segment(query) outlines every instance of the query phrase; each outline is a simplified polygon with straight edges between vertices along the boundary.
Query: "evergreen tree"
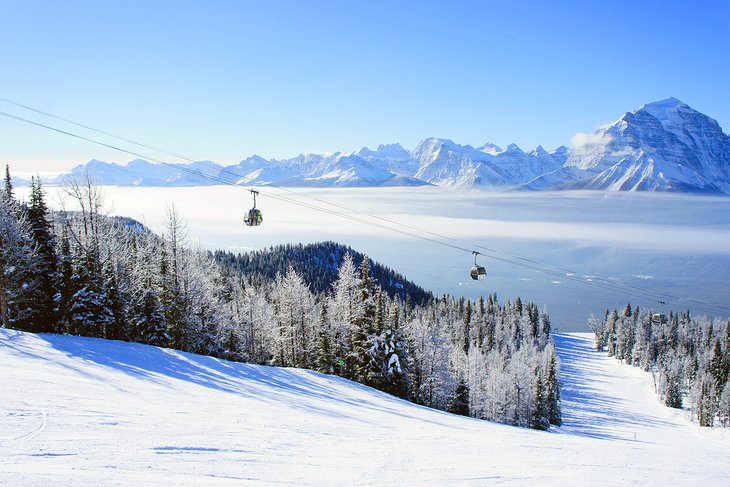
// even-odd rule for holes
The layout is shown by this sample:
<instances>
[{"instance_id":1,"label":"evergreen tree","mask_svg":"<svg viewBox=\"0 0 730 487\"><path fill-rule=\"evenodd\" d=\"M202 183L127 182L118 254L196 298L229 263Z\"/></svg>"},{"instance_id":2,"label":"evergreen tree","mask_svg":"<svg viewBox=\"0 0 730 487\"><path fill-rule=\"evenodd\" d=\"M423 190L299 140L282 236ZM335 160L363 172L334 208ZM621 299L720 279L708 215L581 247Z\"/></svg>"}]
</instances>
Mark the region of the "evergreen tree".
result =
<instances>
[{"instance_id":1,"label":"evergreen tree","mask_svg":"<svg viewBox=\"0 0 730 487\"><path fill-rule=\"evenodd\" d=\"M373 379L371 359L375 340L374 331L375 306L373 300L372 282L369 273L369 260L365 255L361 268L360 291L360 301L362 308L362 312L356 320L352 343L352 351L348 360L349 374L348 378L369 385Z\"/></svg>"},{"instance_id":2,"label":"evergreen tree","mask_svg":"<svg viewBox=\"0 0 730 487\"><path fill-rule=\"evenodd\" d=\"M72 279L77 290L71 298L67 312L66 322L69 334L92 337L105 337L107 327L114 325L114 317L111 309L112 304L105 290L100 276L84 266L75 269Z\"/></svg>"},{"instance_id":3,"label":"evergreen tree","mask_svg":"<svg viewBox=\"0 0 730 487\"><path fill-rule=\"evenodd\" d=\"M548 369L547 384L547 402L549 423L558 426L562 425L561 406L559 380L557 376L557 370L555 352L552 348L550 356L550 361Z\"/></svg>"},{"instance_id":4,"label":"evergreen tree","mask_svg":"<svg viewBox=\"0 0 730 487\"><path fill-rule=\"evenodd\" d=\"M469 350L471 341L470 335L471 329L471 318L472 312L471 305L471 301L467 299L464 315L463 343L462 347L464 352L468 354Z\"/></svg>"},{"instance_id":5,"label":"evergreen tree","mask_svg":"<svg viewBox=\"0 0 730 487\"><path fill-rule=\"evenodd\" d=\"M728 380L728 364L727 359L722 350L720 339L718 338L715 342L712 358L710 362L710 372L714 381L715 391L718 397L721 395L725 385Z\"/></svg>"},{"instance_id":6,"label":"evergreen tree","mask_svg":"<svg viewBox=\"0 0 730 487\"><path fill-rule=\"evenodd\" d=\"M49 210L45 203L40 179L32 178L30 203L27 210L27 217L31 238L36 249L36 259L32 278L36 284L32 293L30 293L28 306L30 310L28 320L30 329L39 332L48 332L58 330L54 299L58 277L58 259L55 248L56 244Z\"/></svg>"},{"instance_id":7,"label":"evergreen tree","mask_svg":"<svg viewBox=\"0 0 730 487\"><path fill-rule=\"evenodd\" d=\"M29 300L35 291L37 283L34 281L37 253L31 237L28 223L15 200L8 196L8 192L1 192L0 197L0 327L14 327L34 331L28 320L32 310L29 309Z\"/></svg>"},{"instance_id":8,"label":"evergreen tree","mask_svg":"<svg viewBox=\"0 0 730 487\"><path fill-rule=\"evenodd\" d=\"M544 395L542 379L538 373L535 385L532 413L530 421L530 426L532 429L543 430L547 430L549 426L549 414Z\"/></svg>"},{"instance_id":9,"label":"evergreen tree","mask_svg":"<svg viewBox=\"0 0 730 487\"><path fill-rule=\"evenodd\" d=\"M67 226L63 225L59 249L59 271L58 290L54 298L56 307L55 313L59 318L61 330L68 330L68 311L71 305L71 301L73 296L76 291L74 287L74 271L73 260Z\"/></svg>"},{"instance_id":10,"label":"evergreen tree","mask_svg":"<svg viewBox=\"0 0 730 487\"><path fill-rule=\"evenodd\" d=\"M469 416L469 388L465 380L463 378L458 381L454 395L454 396L449 407L449 412L464 416Z\"/></svg>"},{"instance_id":11,"label":"evergreen tree","mask_svg":"<svg viewBox=\"0 0 730 487\"><path fill-rule=\"evenodd\" d=\"M144 287L136 298L133 307L133 321L135 337L136 342L159 346L168 346L170 339L168 332L163 309L158 296L155 290L150 283Z\"/></svg>"},{"instance_id":12,"label":"evergreen tree","mask_svg":"<svg viewBox=\"0 0 730 487\"><path fill-rule=\"evenodd\" d=\"M327 307L326 300L322 304L320 313L319 336L319 345L316 366L318 371L328 374L334 374L334 365L335 359L333 354L332 345L330 338L330 332L328 324Z\"/></svg>"},{"instance_id":13,"label":"evergreen tree","mask_svg":"<svg viewBox=\"0 0 730 487\"><path fill-rule=\"evenodd\" d=\"M387 345L387 354L386 375L383 386L383 390L399 397L406 398L408 395L408 386L407 371L404 366L408 361L407 353L404 339L401 332L400 327L399 307L397 301L394 300L388 321L390 326L385 330L385 341Z\"/></svg>"},{"instance_id":14,"label":"evergreen tree","mask_svg":"<svg viewBox=\"0 0 730 487\"><path fill-rule=\"evenodd\" d=\"M166 247L163 242L160 246L160 263L159 270L160 292L159 299L163 310L164 320L168 329L167 333L170 338L170 346L175 349L181 350L185 350L186 336L186 328L184 318L184 308L183 301L179 286L176 260L178 256L174 253L171 260L166 252ZM171 273L169 263L170 259L172 262L173 271ZM233 338L229 336L229 347Z\"/></svg>"},{"instance_id":15,"label":"evergreen tree","mask_svg":"<svg viewBox=\"0 0 730 487\"><path fill-rule=\"evenodd\" d=\"M124 338L124 326L126 315L116 276L114 272L112 264L108 263L104 269L104 289L109 301L109 306L113 319L106 329L104 338L112 340L120 340Z\"/></svg>"},{"instance_id":16,"label":"evergreen tree","mask_svg":"<svg viewBox=\"0 0 730 487\"><path fill-rule=\"evenodd\" d=\"M13 186L10 174L9 165L6 165L5 171L4 184L4 189L5 197L9 200L14 200Z\"/></svg>"},{"instance_id":17,"label":"evergreen tree","mask_svg":"<svg viewBox=\"0 0 730 487\"><path fill-rule=\"evenodd\" d=\"M665 405L669 407L678 409L682 409L683 400L682 395L680 380L678 377L671 375L669 379L667 386L667 390L665 396Z\"/></svg>"}]
</instances>

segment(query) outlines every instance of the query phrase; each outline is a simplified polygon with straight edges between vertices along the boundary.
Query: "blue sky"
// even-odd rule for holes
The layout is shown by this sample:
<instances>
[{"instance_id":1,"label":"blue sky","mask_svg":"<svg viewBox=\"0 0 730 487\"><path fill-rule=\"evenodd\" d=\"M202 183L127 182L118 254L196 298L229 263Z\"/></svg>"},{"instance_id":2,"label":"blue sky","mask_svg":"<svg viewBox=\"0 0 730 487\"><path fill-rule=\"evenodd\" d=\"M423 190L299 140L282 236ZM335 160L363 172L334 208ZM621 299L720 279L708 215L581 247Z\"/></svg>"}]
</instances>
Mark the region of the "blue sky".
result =
<instances>
[{"instance_id":1,"label":"blue sky","mask_svg":"<svg viewBox=\"0 0 730 487\"><path fill-rule=\"evenodd\" d=\"M254 153L267 157L290 157L302 152L346 151L396 141L411 149L426 136L445 137L464 144L480 145L488 141L504 146L513 142L528 150L541 143L548 150L567 143L576 132L588 132L647 102L673 96L716 119L727 133L730 129L730 57L730 1L505 2L281 1L66 1L0 0L0 96L128 137L138 139L196 158L232 164ZM93 158L124 163L132 157L0 117L0 160L19 172L59 171ZM22 111L0 102L0 110L25 115Z\"/></svg>"}]
</instances>

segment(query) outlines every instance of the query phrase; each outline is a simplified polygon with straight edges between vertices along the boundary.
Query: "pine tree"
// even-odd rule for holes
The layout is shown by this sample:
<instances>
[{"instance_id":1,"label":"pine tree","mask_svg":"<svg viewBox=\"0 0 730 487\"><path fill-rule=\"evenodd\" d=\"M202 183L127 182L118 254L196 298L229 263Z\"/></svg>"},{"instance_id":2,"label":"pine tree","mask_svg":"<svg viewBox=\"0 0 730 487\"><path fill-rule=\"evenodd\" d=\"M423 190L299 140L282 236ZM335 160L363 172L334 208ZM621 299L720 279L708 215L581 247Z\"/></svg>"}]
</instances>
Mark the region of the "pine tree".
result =
<instances>
[{"instance_id":1,"label":"pine tree","mask_svg":"<svg viewBox=\"0 0 730 487\"><path fill-rule=\"evenodd\" d=\"M399 307L397 301L394 301L388 318L389 326L385 331L385 341L388 348L386 377L383 386L384 391L403 398L408 397L408 385L407 370L404 368L408 361L407 353L404 339L401 332L400 328Z\"/></svg>"},{"instance_id":2,"label":"pine tree","mask_svg":"<svg viewBox=\"0 0 730 487\"><path fill-rule=\"evenodd\" d=\"M323 373L330 374L334 374L334 363L335 359L333 353L327 314L327 304L325 300L322 304L320 313L319 336L319 344L316 364L317 370Z\"/></svg>"},{"instance_id":3,"label":"pine tree","mask_svg":"<svg viewBox=\"0 0 730 487\"><path fill-rule=\"evenodd\" d=\"M105 291L101 276L84 266L75 269L72 279L77 290L70 300L66 321L69 333L76 335L92 337L105 337L106 329L114 324L114 317L111 310L112 304Z\"/></svg>"},{"instance_id":4,"label":"pine tree","mask_svg":"<svg viewBox=\"0 0 730 487\"><path fill-rule=\"evenodd\" d=\"M74 273L73 260L67 226L63 225L59 248L59 271L58 290L54 298L56 307L55 314L59 317L60 325L61 330L68 330L68 311L71 305L71 300L76 290L74 286Z\"/></svg>"},{"instance_id":5,"label":"pine tree","mask_svg":"<svg viewBox=\"0 0 730 487\"><path fill-rule=\"evenodd\" d=\"M669 407L678 409L682 409L683 401L681 388L680 383L680 379L673 374L668 377L667 390L665 396L665 405Z\"/></svg>"},{"instance_id":6,"label":"pine tree","mask_svg":"<svg viewBox=\"0 0 730 487\"><path fill-rule=\"evenodd\" d=\"M352 351L348 360L348 365L350 369L350 379L369 385L373 377L371 370L371 364L372 350L374 346L374 330L375 306L373 300L372 282L369 273L369 260L365 255L361 267L360 292L360 301L363 311L355 322L352 344Z\"/></svg>"},{"instance_id":7,"label":"pine tree","mask_svg":"<svg viewBox=\"0 0 730 487\"><path fill-rule=\"evenodd\" d=\"M25 216L20 210L16 201L7 195L11 192L0 192L0 327L16 327L32 331L28 318L32 311L28 307L30 298L36 289L35 274L35 263L38 256L30 234L30 229Z\"/></svg>"},{"instance_id":8,"label":"pine tree","mask_svg":"<svg viewBox=\"0 0 730 487\"><path fill-rule=\"evenodd\" d=\"M465 380L463 378L458 381L454 395L454 396L449 407L449 412L464 416L469 416L469 388Z\"/></svg>"},{"instance_id":9,"label":"pine tree","mask_svg":"<svg viewBox=\"0 0 730 487\"><path fill-rule=\"evenodd\" d=\"M538 373L535 385L532 413L530 420L530 428L538 430L547 430L550 423L548 418L549 414L544 395L542 379Z\"/></svg>"},{"instance_id":10,"label":"pine tree","mask_svg":"<svg viewBox=\"0 0 730 487\"><path fill-rule=\"evenodd\" d=\"M464 353L468 354L471 342L470 332L471 328L471 315L472 317L471 301L467 300L465 309L464 318L463 338L463 342L462 346Z\"/></svg>"},{"instance_id":11,"label":"pine tree","mask_svg":"<svg viewBox=\"0 0 730 487\"><path fill-rule=\"evenodd\" d=\"M547 402L549 423L553 425L560 426L562 423L559 381L557 375L557 370L555 352L552 348L550 357L550 361L548 369L547 384Z\"/></svg>"},{"instance_id":12,"label":"pine tree","mask_svg":"<svg viewBox=\"0 0 730 487\"><path fill-rule=\"evenodd\" d=\"M103 272L104 278L104 289L109 301L109 306L113 319L111 323L106 328L104 338L112 340L120 340L124 338L124 326L126 315L125 316L124 304L121 297L117 280L112 264L109 262L105 267Z\"/></svg>"},{"instance_id":13,"label":"pine tree","mask_svg":"<svg viewBox=\"0 0 730 487\"><path fill-rule=\"evenodd\" d=\"M184 308L178 280L176 259L177 259L176 253L173 253L172 261L173 272L170 272L169 265L169 257L166 251L166 247L163 242L160 247L160 259L159 274L160 288L159 299L163 310L164 318L167 328L167 332L170 338L170 346L175 349L181 350L185 350L186 338L186 328L184 318Z\"/></svg>"},{"instance_id":14,"label":"pine tree","mask_svg":"<svg viewBox=\"0 0 730 487\"><path fill-rule=\"evenodd\" d=\"M45 203L40 179L32 178L30 203L27 210L27 218L29 225L30 235L36 249L36 255L33 278L36 285L29 297L30 316L28 318L29 323L33 330L40 332L61 331L57 326L57 317L54 300L58 278L58 259L55 248L56 244L49 210Z\"/></svg>"},{"instance_id":15,"label":"pine tree","mask_svg":"<svg viewBox=\"0 0 730 487\"><path fill-rule=\"evenodd\" d=\"M14 200L13 186L10 174L9 165L6 165L6 168L4 182L4 189L5 197L9 200Z\"/></svg>"},{"instance_id":16,"label":"pine tree","mask_svg":"<svg viewBox=\"0 0 730 487\"><path fill-rule=\"evenodd\" d=\"M718 397L721 395L726 382L728 381L728 366L727 359L722 350L720 339L718 338L715 342L712 358L710 362L710 370L714 383L716 393Z\"/></svg>"},{"instance_id":17,"label":"pine tree","mask_svg":"<svg viewBox=\"0 0 730 487\"><path fill-rule=\"evenodd\" d=\"M142 289L140 293L136 298L133 306L134 314L133 321L136 338L135 342L159 346L168 346L170 339L168 332L163 309L158 296L155 290L151 285L147 285Z\"/></svg>"}]
</instances>

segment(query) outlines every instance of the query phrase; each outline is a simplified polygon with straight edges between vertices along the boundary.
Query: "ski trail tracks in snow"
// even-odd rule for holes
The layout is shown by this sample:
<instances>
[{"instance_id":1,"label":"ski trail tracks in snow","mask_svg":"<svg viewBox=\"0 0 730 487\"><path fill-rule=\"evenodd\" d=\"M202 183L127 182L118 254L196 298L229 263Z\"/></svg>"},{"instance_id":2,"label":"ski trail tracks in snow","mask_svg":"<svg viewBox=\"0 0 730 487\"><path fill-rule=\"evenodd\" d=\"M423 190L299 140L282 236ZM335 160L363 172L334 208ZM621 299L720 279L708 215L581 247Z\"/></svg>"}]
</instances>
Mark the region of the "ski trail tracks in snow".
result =
<instances>
[{"instance_id":1,"label":"ski trail tracks in snow","mask_svg":"<svg viewBox=\"0 0 730 487\"><path fill-rule=\"evenodd\" d=\"M567 333L554 336L556 350L561 360L561 392L563 423L560 433L605 439L657 444L682 444L689 448L695 441L710 442L717 441L719 450L728 450L727 435L720 433L710 437L699 434L697 425L690 422L688 410L671 409L663 405L654 390L652 375L638 368L622 363L603 352L596 351L593 335L589 333Z\"/></svg>"}]
</instances>

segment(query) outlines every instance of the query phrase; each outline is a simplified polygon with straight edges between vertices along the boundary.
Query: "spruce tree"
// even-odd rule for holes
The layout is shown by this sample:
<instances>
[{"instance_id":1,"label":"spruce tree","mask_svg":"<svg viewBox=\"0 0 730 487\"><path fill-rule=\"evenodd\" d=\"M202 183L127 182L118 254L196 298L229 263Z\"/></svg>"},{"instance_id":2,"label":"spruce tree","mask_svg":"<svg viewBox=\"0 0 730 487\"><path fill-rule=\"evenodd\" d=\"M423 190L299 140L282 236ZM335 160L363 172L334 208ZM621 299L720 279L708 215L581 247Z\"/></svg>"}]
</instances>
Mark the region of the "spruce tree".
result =
<instances>
[{"instance_id":1,"label":"spruce tree","mask_svg":"<svg viewBox=\"0 0 730 487\"><path fill-rule=\"evenodd\" d=\"M27 217L31 237L36 249L36 256L33 277L36 286L30 296L29 302L30 314L28 320L34 331L43 332L60 331L57 323L58 319L55 309L54 299L58 281L58 258L56 252L56 244L49 210L45 203L40 179L32 178L30 203L27 210Z\"/></svg>"},{"instance_id":2,"label":"spruce tree","mask_svg":"<svg viewBox=\"0 0 730 487\"><path fill-rule=\"evenodd\" d=\"M408 397L408 386L407 371L404 366L408 363L408 358L405 343L400 328L399 308L397 301L393 302L388 321L389 326L385 331L385 341L388 347L386 376L383 386L384 391L403 398Z\"/></svg>"},{"instance_id":3,"label":"spruce tree","mask_svg":"<svg viewBox=\"0 0 730 487\"><path fill-rule=\"evenodd\" d=\"M468 354L471 342L470 333L471 335L471 318L472 316L471 301L467 299L464 315L463 340L462 347L464 352Z\"/></svg>"},{"instance_id":4,"label":"spruce tree","mask_svg":"<svg viewBox=\"0 0 730 487\"><path fill-rule=\"evenodd\" d=\"M717 397L721 396L726 382L728 381L728 363L724 353L723 352L719 337L715 342L713 353L710 363L710 372L714 381L715 391Z\"/></svg>"},{"instance_id":5,"label":"spruce tree","mask_svg":"<svg viewBox=\"0 0 730 487\"><path fill-rule=\"evenodd\" d=\"M318 371L327 374L333 374L335 358L334 358L328 322L327 307L326 300L322 304L320 313L319 334L319 341L318 352L316 362L316 367Z\"/></svg>"},{"instance_id":6,"label":"spruce tree","mask_svg":"<svg viewBox=\"0 0 730 487\"><path fill-rule=\"evenodd\" d=\"M4 178L4 189L5 195L8 200L14 200L13 187L12 182L10 174L9 165L6 165L5 177Z\"/></svg>"},{"instance_id":7,"label":"spruce tree","mask_svg":"<svg viewBox=\"0 0 730 487\"><path fill-rule=\"evenodd\" d=\"M35 266L37 255L36 249L30 234L30 229L26 217L15 200L3 191L0 195L0 326L24 329L30 331L35 331L28 319L32 311L30 300L36 288L35 275Z\"/></svg>"},{"instance_id":8,"label":"spruce tree","mask_svg":"<svg viewBox=\"0 0 730 487\"><path fill-rule=\"evenodd\" d=\"M123 302L121 297L117 280L112 264L108 262L104 269L104 291L109 301L109 306L113 319L106 328L104 338L112 340L119 340L124 339L124 325L126 316Z\"/></svg>"},{"instance_id":9,"label":"spruce tree","mask_svg":"<svg viewBox=\"0 0 730 487\"><path fill-rule=\"evenodd\" d=\"M349 378L368 385L372 377L370 370L371 354L375 308L373 301L372 283L369 273L369 261L366 255L361 265L360 298L363 307L363 311L356 321L353 336L352 351L350 359L348 363L350 375Z\"/></svg>"},{"instance_id":10,"label":"spruce tree","mask_svg":"<svg viewBox=\"0 0 730 487\"><path fill-rule=\"evenodd\" d=\"M59 277L57 291L54 298L56 308L54 313L58 316L60 324L60 331L67 331L68 327L68 311L71 305L71 300L76 290L74 286L74 271L73 260L67 226L63 225L59 248Z\"/></svg>"},{"instance_id":11,"label":"spruce tree","mask_svg":"<svg viewBox=\"0 0 730 487\"><path fill-rule=\"evenodd\" d=\"M162 306L168 334L170 338L169 346L175 349L181 350L185 350L186 336L186 329L184 317L184 312L183 299L180 290L177 270L175 251L173 254L172 263L173 271L170 273L169 257L166 251L166 247L163 242L160 247L160 257L159 276L160 287L159 300Z\"/></svg>"},{"instance_id":12,"label":"spruce tree","mask_svg":"<svg viewBox=\"0 0 730 487\"><path fill-rule=\"evenodd\" d=\"M542 379L538 373L534 391L532 412L530 420L530 428L538 430L547 430L549 426L549 415L544 393Z\"/></svg>"},{"instance_id":13,"label":"spruce tree","mask_svg":"<svg viewBox=\"0 0 730 487\"><path fill-rule=\"evenodd\" d=\"M465 380L462 378L458 381L454 395L449 407L449 412L464 416L469 416L469 388Z\"/></svg>"},{"instance_id":14,"label":"spruce tree","mask_svg":"<svg viewBox=\"0 0 730 487\"><path fill-rule=\"evenodd\" d=\"M106 292L101 276L84 265L74 270L73 281L77 290L70 299L69 307L66 313L66 322L69 333L82 336L93 337L105 337L107 328L114 325L114 317L111 309L113 306Z\"/></svg>"},{"instance_id":15,"label":"spruce tree","mask_svg":"<svg viewBox=\"0 0 730 487\"><path fill-rule=\"evenodd\" d=\"M562 423L559 381L557 375L557 370L555 353L554 349L551 349L550 364L549 362L547 381L547 402L549 423L553 425L560 426Z\"/></svg>"}]
</instances>

